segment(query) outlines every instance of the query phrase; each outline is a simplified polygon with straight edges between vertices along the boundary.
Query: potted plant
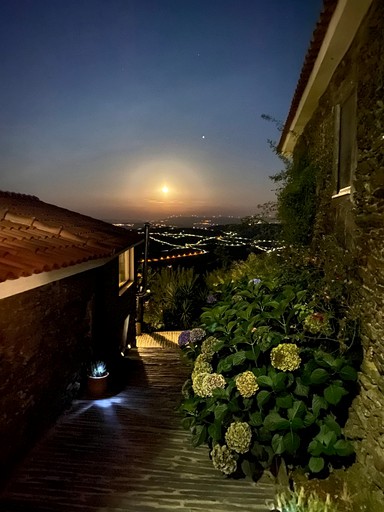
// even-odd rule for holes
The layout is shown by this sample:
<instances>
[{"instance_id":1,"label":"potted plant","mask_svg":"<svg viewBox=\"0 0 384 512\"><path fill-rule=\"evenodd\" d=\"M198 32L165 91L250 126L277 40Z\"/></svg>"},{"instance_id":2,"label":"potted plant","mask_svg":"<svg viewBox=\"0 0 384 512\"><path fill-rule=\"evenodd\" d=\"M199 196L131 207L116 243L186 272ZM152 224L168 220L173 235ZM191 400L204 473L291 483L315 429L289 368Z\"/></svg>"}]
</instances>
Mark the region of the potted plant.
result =
<instances>
[{"instance_id":1,"label":"potted plant","mask_svg":"<svg viewBox=\"0 0 384 512\"><path fill-rule=\"evenodd\" d=\"M102 361L97 361L92 363L90 367L90 371L88 377L88 391L90 395L96 398L104 396L107 390L109 372L107 371L106 364Z\"/></svg>"}]
</instances>

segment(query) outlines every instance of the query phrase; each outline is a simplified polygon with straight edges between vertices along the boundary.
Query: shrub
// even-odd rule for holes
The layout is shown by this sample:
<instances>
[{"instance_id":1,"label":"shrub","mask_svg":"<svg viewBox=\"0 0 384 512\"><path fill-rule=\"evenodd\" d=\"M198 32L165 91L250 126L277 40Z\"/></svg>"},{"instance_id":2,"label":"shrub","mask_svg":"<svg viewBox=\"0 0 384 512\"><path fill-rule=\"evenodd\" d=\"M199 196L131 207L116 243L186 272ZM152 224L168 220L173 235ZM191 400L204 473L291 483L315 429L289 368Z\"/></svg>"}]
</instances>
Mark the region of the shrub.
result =
<instances>
[{"instance_id":1,"label":"shrub","mask_svg":"<svg viewBox=\"0 0 384 512\"><path fill-rule=\"evenodd\" d=\"M206 282L208 287L212 292L213 295L222 285L243 280L244 279L251 279L255 276L270 277L276 273L279 257L274 253L269 253L257 254L251 253L245 261L234 261L228 269L218 269L211 272L206 276Z\"/></svg>"},{"instance_id":2,"label":"shrub","mask_svg":"<svg viewBox=\"0 0 384 512\"><path fill-rule=\"evenodd\" d=\"M314 232L314 223L319 205L319 200L317 196L317 176L319 172L319 159L313 146L309 151L306 138L301 138L294 151L293 158L289 158L280 152L275 142L268 140L269 144L272 150L281 160L284 166L283 170L270 177L277 186L277 213L282 225L282 237L286 243L301 246L310 246ZM262 115L262 118L275 124L279 131L283 131L283 123L267 115Z\"/></svg>"},{"instance_id":3,"label":"shrub","mask_svg":"<svg viewBox=\"0 0 384 512\"><path fill-rule=\"evenodd\" d=\"M279 458L283 458L287 465L301 466L313 473L321 473L330 465L337 466L351 460L354 451L350 442L344 437L342 429L349 404L356 391L358 359L348 352L342 352L337 340L341 332L340 323L330 310L319 309L316 295L297 285L292 285L280 279L261 280L248 278L234 282L226 282L220 289L220 299L211 308L207 307L201 317L202 326L206 332L206 338L184 348L185 353L194 361L192 384L182 403L183 425L191 430L193 443L197 445L207 443L215 466L224 468L223 473L255 475L259 467L270 468Z\"/></svg>"},{"instance_id":4,"label":"shrub","mask_svg":"<svg viewBox=\"0 0 384 512\"><path fill-rule=\"evenodd\" d=\"M149 299L145 306L144 317L144 321L150 329L185 329L197 322L206 298L207 293L204 285L201 281L200 276L194 272L193 268L187 269L177 267L176 269L170 268L163 268L156 272L151 273L148 280L148 285L151 291Z\"/></svg>"}]
</instances>

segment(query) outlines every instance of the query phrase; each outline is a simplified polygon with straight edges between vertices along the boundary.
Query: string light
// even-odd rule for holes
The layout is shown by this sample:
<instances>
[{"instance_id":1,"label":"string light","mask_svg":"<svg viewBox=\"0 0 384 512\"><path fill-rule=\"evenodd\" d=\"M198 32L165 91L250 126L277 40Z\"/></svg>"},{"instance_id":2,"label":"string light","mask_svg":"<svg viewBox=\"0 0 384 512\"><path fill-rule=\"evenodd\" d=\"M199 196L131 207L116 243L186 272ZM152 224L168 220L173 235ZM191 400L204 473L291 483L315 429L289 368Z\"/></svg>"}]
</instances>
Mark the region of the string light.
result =
<instances>
[{"instance_id":1,"label":"string light","mask_svg":"<svg viewBox=\"0 0 384 512\"><path fill-rule=\"evenodd\" d=\"M150 240L170 247L175 250L182 251L188 250L196 252L181 253L148 259L148 262L154 262L186 257L197 256L206 254L210 251L203 248L213 244L231 248L250 246L259 250L267 253L282 249L282 247L277 247L275 240L261 240L253 241L247 238L242 237L233 232L230 232L219 235L209 236L191 233L177 232L179 233L167 232L155 234L156 236L150 235ZM177 243L172 243L164 238L171 238ZM188 238L193 238L195 242L186 242ZM184 244L176 242L181 238L184 240Z\"/></svg>"}]
</instances>

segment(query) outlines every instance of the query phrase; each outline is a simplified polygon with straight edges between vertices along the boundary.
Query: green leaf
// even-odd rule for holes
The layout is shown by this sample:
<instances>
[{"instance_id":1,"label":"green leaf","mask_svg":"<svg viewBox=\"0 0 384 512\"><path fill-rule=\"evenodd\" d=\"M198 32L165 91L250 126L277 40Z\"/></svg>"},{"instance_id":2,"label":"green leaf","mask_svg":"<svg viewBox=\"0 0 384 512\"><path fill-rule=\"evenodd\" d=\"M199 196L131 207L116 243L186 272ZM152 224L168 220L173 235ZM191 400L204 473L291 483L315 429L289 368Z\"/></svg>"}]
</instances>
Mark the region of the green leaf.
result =
<instances>
[{"instance_id":1,"label":"green leaf","mask_svg":"<svg viewBox=\"0 0 384 512\"><path fill-rule=\"evenodd\" d=\"M245 310L241 311L241 310L237 312L237 316L242 319L247 320L249 320L251 315L251 312L247 311L249 310Z\"/></svg>"},{"instance_id":2,"label":"green leaf","mask_svg":"<svg viewBox=\"0 0 384 512\"><path fill-rule=\"evenodd\" d=\"M217 366L217 373L228 372L232 367L232 363L231 359L228 359L232 356L229 356L223 359L220 359Z\"/></svg>"},{"instance_id":3,"label":"green leaf","mask_svg":"<svg viewBox=\"0 0 384 512\"><path fill-rule=\"evenodd\" d=\"M303 419L297 417L290 420L290 428L294 431L301 429L304 425L304 423Z\"/></svg>"},{"instance_id":4,"label":"green leaf","mask_svg":"<svg viewBox=\"0 0 384 512\"><path fill-rule=\"evenodd\" d=\"M227 327L226 325L226 329L227 333L230 333L232 330L237 324L237 320L232 321L228 322Z\"/></svg>"},{"instance_id":5,"label":"green leaf","mask_svg":"<svg viewBox=\"0 0 384 512\"><path fill-rule=\"evenodd\" d=\"M212 404L211 407L206 407L201 410L198 415L198 418L200 421L208 417L209 416L211 416L211 414L214 408L214 404ZM207 399L207 404L210 399Z\"/></svg>"},{"instance_id":6,"label":"green leaf","mask_svg":"<svg viewBox=\"0 0 384 512\"><path fill-rule=\"evenodd\" d=\"M252 409L253 403L253 397L249 398L243 398L243 411L248 411L251 407Z\"/></svg>"},{"instance_id":7,"label":"green leaf","mask_svg":"<svg viewBox=\"0 0 384 512\"><path fill-rule=\"evenodd\" d=\"M354 449L352 444L348 440L340 439L334 444L334 448L338 456L348 456L353 454L354 453Z\"/></svg>"},{"instance_id":8,"label":"green leaf","mask_svg":"<svg viewBox=\"0 0 384 512\"><path fill-rule=\"evenodd\" d=\"M286 297L287 301L290 301L294 299L295 297L295 292L293 291L293 287L290 285L286 285L283 292L283 295Z\"/></svg>"},{"instance_id":9,"label":"green leaf","mask_svg":"<svg viewBox=\"0 0 384 512\"><path fill-rule=\"evenodd\" d=\"M300 437L297 433L293 432L289 432L284 435L283 440L284 446L286 451L291 454L295 453L298 449L300 445Z\"/></svg>"},{"instance_id":10,"label":"green leaf","mask_svg":"<svg viewBox=\"0 0 384 512\"><path fill-rule=\"evenodd\" d=\"M339 371L342 366L343 366L345 362L345 358L343 357L339 357L335 359L333 367L336 371Z\"/></svg>"},{"instance_id":11,"label":"green leaf","mask_svg":"<svg viewBox=\"0 0 384 512\"><path fill-rule=\"evenodd\" d=\"M340 401L342 397L349 393L342 387L337 385L331 384L331 385L327 387L324 391L324 397L329 404L333 405L337 405Z\"/></svg>"},{"instance_id":12,"label":"green leaf","mask_svg":"<svg viewBox=\"0 0 384 512\"><path fill-rule=\"evenodd\" d=\"M298 417L302 418L306 412L306 407L303 401L299 400L295 400L292 408L288 409L287 413L290 420L292 420L297 417Z\"/></svg>"},{"instance_id":13,"label":"green leaf","mask_svg":"<svg viewBox=\"0 0 384 512\"><path fill-rule=\"evenodd\" d=\"M254 332L255 324L257 320L257 316L255 317L254 317L247 323L246 328L246 334L252 334Z\"/></svg>"},{"instance_id":14,"label":"green leaf","mask_svg":"<svg viewBox=\"0 0 384 512\"><path fill-rule=\"evenodd\" d=\"M325 409L325 411L328 407L328 404L326 400L318 395L314 395L312 401L312 410L315 416L318 417L321 409Z\"/></svg>"},{"instance_id":15,"label":"green leaf","mask_svg":"<svg viewBox=\"0 0 384 512\"><path fill-rule=\"evenodd\" d=\"M308 465L311 472L316 473L320 472L324 467L325 463L323 458L321 457L311 457Z\"/></svg>"},{"instance_id":16,"label":"green leaf","mask_svg":"<svg viewBox=\"0 0 384 512\"><path fill-rule=\"evenodd\" d=\"M182 428L186 429L184 430L189 430L196 420L195 417L194 417L188 416L190 417L183 418L181 421Z\"/></svg>"},{"instance_id":17,"label":"green leaf","mask_svg":"<svg viewBox=\"0 0 384 512\"><path fill-rule=\"evenodd\" d=\"M287 409L291 408L293 404L293 399L291 395L286 395L288 396L281 396L276 398L276 405L278 408Z\"/></svg>"},{"instance_id":18,"label":"green leaf","mask_svg":"<svg viewBox=\"0 0 384 512\"><path fill-rule=\"evenodd\" d=\"M233 346L240 345L240 344L243 345L245 341L245 336L242 328L240 327L236 329L232 338L229 343Z\"/></svg>"},{"instance_id":19,"label":"green leaf","mask_svg":"<svg viewBox=\"0 0 384 512\"><path fill-rule=\"evenodd\" d=\"M212 391L212 396L217 399L219 398L222 399L226 399L227 397L227 391L226 389L216 388Z\"/></svg>"},{"instance_id":20,"label":"green leaf","mask_svg":"<svg viewBox=\"0 0 384 512\"><path fill-rule=\"evenodd\" d=\"M271 444L273 451L274 449L275 454L280 455L285 451L285 447L284 443L283 436L279 435L280 434L275 434L272 439Z\"/></svg>"},{"instance_id":21,"label":"green leaf","mask_svg":"<svg viewBox=\"0 0 384 512\"><path fill-rule=\"evenodd\" d=\"M257 360L260 353L260 351L259 347L254 347L254 352L253 350L249 350L245 352L245 356L247 360L255 361Z\"/></svg>"},{"instance_id":22,"label":"green leaf","mask_svg":"<svg viewBox=\"0 0 384 512\"><path fill-rule=\"evenodd\" d=\"M258 411L254 412L248 417L250 418L248 423L252 426L257 427L262 425L263 423L262 416L260 412Z\"/></svg>"},{"instance_id":23,"label":"green leaf","mask_svg":"<svg viewBox=\"0 0 384 512\"><path fill-rule=\"evenodd\" d=\"M276 412L272 411L271 413L266 416L263 423L264 423L264 427L271 431L282 430L289 428L290 424L290 422L286 419L282 417Z\"/></svg>"},{"instance_id":24,"label":"green leaf","mask_svg":"<svg viewBox=\"0 0 384 512\"><path fill-rule=\"evenodd\" d=\"M209 332L214 333L216 331L217 327L217 322L214 322L210 325L206 325L206 328Z\"/></svg>"},{"instance_id":25,"label":"green leaf","mask_svg":"<svg viewBox=\"0 0 384 512\"><path fill-rule=\"evenodd\" d=\"M216 308L218 313L219 313L221 317L229 307L229 305L225 304L224 305L220 305Z\"/></svg>"},{"instance_id":26,"label":"green leaf","mask_svg":"<svg viewBox=\"0 0 384 512\"><path fill-rule=\"evenodd\" d=\"M341 428L340 426L334 418L333 416L329 415L327 415L324 419L323 421L326 426L331 430L336 433L337 437L341 435Z\"/></svg>"},{"instance_id":27,"label":"green leaf","mask_svg":"<svg viewBox=\"0 0 384 512\"><path fill-rule=\"evenodd\" d=\"M356 381L357 379L357 371L352 367L347 365L340 369L339 374L342 380L349 381Z\"/></svg>"},{"instance_id":28,"label":"green leaf","mask_svg":"<svg viewBox=\"0 0 384 512\"><path fill-rule=\"evenodd\" d=\"M307 450L312 456L317 457L323 453L323 447L321 443L315 439L309 443Z\"/></svg>"},{"instance_id":29,"label":"green leaf","mask_svg":"<svg viewBox=\"0 0 384 512\"><path fill-rule=\"evenodd\" d=\"M234 398L228 402L228 410L232 413L236 413L241 410L238 399L236 397Z\"/></svg>"},{"instance_id":30,"label":"green leaf","mask_svg":"<svg viewBox=\"0 0 384 512\"><path fill-rule=\"evenodd\" d=\"M220 404L215 406L214 413L215 419L222 421L224 417L228 410L228 408L227 404Z\"/></svg>"},{"instance_id":31,"label":"green leaf","mask_svg":"<svg viewBox=\"0 0 384 512\"><path fill-rule=\"evenodd\" d=\"M241 291L240 295L247 298L253 299L253 294L248 290L244 290L242 291Z\"/></svg>"},{"instance_id":32,"label":"green leaf","mask_svg":"<svg viewBox=\"0 0 384 512\"><path fill-rule=\"evenodd\" d=\"M317 368L311 373L310 378L310 383L316 385L321 384L327 381L329 377L329 374L325 369L321 368Z\"/></svg>"},{"instance_id":33,"label":"green leaf","mask_svg":"<svg viewBox=\"0 0 384 512\"><path fill-rule=\"evenodd\" d=\"M280 304L278 301L273 300L271 301L270 301L264 304L264 307L270 307L274 309L278 308Z\"/></svg>"},{"instance_id":34,"label":"green leaf","mask_svg":"<svg viewBox=\"0 0 384 512\"><path fill-rule=\"evenodd\" d=\"M260 385L258 386L267 387L272 387L273 383L271 377L264 375L260 375L262 376L257 377L257 383Z\"/></svg>"},{"instance_id":35,"label":"green leaf","mask_svg":"<svg viewBox=\"0 0 384 512\"><path fill-rule=\"evenodd\" d=\"M255 376L257 378L262 375L265 375L266 371L266 369L264 365L263 367L259 368L252 368L251 370L252 372Z\"/></svg>"},{"instance_id":36,"label":"green leaf","mask_svg":"<svg viewBox=\"0 0 384 512\"><path fill-rule=\"evenodd\" d=\"M272 393L265 390L263 390L257 393L257 401L259 408L261 408L269 401L271 394Z\"/></svg>"},{"instance_id":37,"label":"green leaf","mask_svg":"<svg viewBox=\"0 0 384 512\"><path fill-rule=\"evenodd\" d=\"M311 426L316 420L316 416L310 412L308 411L304 418L304 419L303 423L305 427Z\"/></svg>"},{"instance_id":38,"label":"green leaf","mask_svg":"<svg viewBox=\"0 0 384 512\"><path fill-rule=\"evenodd\" d=\"M247 314L247 320L249 320L253 313L253 306L251 303L247 308L246 310Z\"/></svg>"},{"instance_id":39,"label":"green leaf","mask_svg":"<svg viewBox=\"0 0 384 512\"><path fill-rule=\"evenodd\" d=\"M255 467L256 469L255 463L253 463L245 459L246 460L243 460L241 464L241 468L245 476L251 479L253 479L253 478L255 471Z\"/></svg>"},{"instance_id":40,"label":"green leaf","mask_svg":"<svg viewBox=\"0 0 384 512\"><path fill-rule=\"evenodd\" d=\"M184 400L184 401L181 406L182 410L193 413L195 411L198 404L199 400L195 398L191 398Z\"/></svg>"},{"instance_id":41,"label":"green leaf","mask_svg":"<svg viewBox=\"0 0 384 512\"><path fill-rule=\"evenodd\" d=\"M236 388L236 384L234 380L235 379L230 379L232 380L229 380L228 384L225 389L227 393L226 394L226 395L229 400L230 395L234 388Z\"/></svg>"},{"instance_id":42,"label":"green leaf","mask_svg":"<svg viewBox=\"0 0 384 512\"><path fill-rule=\"evenodd\" d=\"M261 427L258 432L258 441L263 444L270 444L273 436L271 432L263 427Z\"/></svg>"},{"instance_id":43,"label":"green leaf","mask_svg":"<svg viewBox=\"0 0 384 512\"><path fill-rule=\"evenodd\" d=\"M298 299L300 301L306 296L307 292L306 290L302 290L296 293L297 300Z\"/></svg>"},{"instance_id":44,"label":"green leaf","mask_svg":"<svg viewBox=\"0 0 384 512\"><path fill-rule=\"evenodd\" d=\"M320 432L314 437L326 448L332 448L337 439L336 433L334 431L329 429L326 425L322 425L320 429Z\"/></svg>"},{"instance_id":45,"label":"green leaf","mask_svg":"<svg viewBox=\"0 0 384 512\"><path fill-rule=\"evenodd\" d=\"M337 369L338 364L334 357L330 354L325 352L320 351L315 354L315 358L317 362L323 366L328 367L332 369Z\"/></svg>"},{"instance_id":46,"label":"green leaf","mask_svg":"<svg viewBox=\"0 0 384 512\"><path fill-rule=\"evenodd\" d=\"M286 374L282 372L279 372L275 374L272 379L273 383L273 389L276 393L277 392L284 390L286 386L285 387L286 378Z\"/></svg>"},{"instance_id":47,"label":"green leaf","mask_svg":"<svg viewBox=\"0 0 384 512\"><path fill-rule=\"evenodd\" d=\"M232 356L232 362L234 366L242 364L246 359L245 351L241 351L234 353Z\"/></svg>"},{"instance_id":48,"label":"green leaf","mask_svg":"<svg viewBox=\"0 0 384 512\"><path fill-rule=\"evenodd\" d=\"M263 446L263 449L261 454L257 459L260 464L266 469L271 467L273 459L275 455L273 450L271 446L269 445L267 446Z\"/></svg>"},{"instance_id":49,"label":"green leaf","mask_svg":"<svg viewBox=\"0 0 384 512\"><path fill-rule=\"evenodd\" d=\"M286 374L285 372L286 378L286 389L290 388L295 381L295 377L292 373L288 372Z\"/></svg>"},{"instance_id":50,"label":"green leaf","mask_svg":"<svg viewBox=\"0 0 384 512\"><path fill-rule=\"evenodd\" d=\"M205 410L211 412L213 412L216 407L216 402L214 401L212 401L211 397L210 397L206 399L206 405Z\"/></svg>"},{"instance_id":51,"label":"green leaf","mask_svg":"<svg viewBox=\"0 0 384 512\"><path fill-rule=\"evenodd\" d=\"M263 445L262 445L256 441L256 442L253 443L251 450L250 450L252 455L258 460L260 460L263 454L264 449Z\"/></svg>"},{"instance_id":52,"label":"green leaf","mask_svg":"<svg viewBox=\"0 0 384 512\"><path fill-rule=\"evenodd\" d=\"M295 395L304 397L308 397L309 391L309 386L307 386L302 383L300 378L297 378L296 381L296 386L293 392L294 392Z\"/></svg>"},{"instance_id":53,"label":"green leaf","mask_svg":"<svg viewBox=\"0 0 384 512\"><path fill-rule=\"evenodd\" d=\"M295 380L300 380L304 385L309 386L310 384L310 376L313 370L315 370L320 365L313 359L311 359L311 360L304 364L303 369L302 367L301 377L300 377Z\"/></svg>"},{"instance_id":54,"label":"green leaf","mask_svg":"<svg viewBox=\"0 0 384 512\"><path fill-rule=\"evenodd\" d=\"M208 427L208 432L209 436L214 440L212 441L218 441L221 439L222 435L222 425L221 421L217 420L215 422Z\"/></svg>"},{"instance_id":55,"label":"green leaf","mask_svg":"<svg viewBox=\"0 0 384 512\"><path fill-rule=\"evenodd\" d=\"M218 352L225 346L225 342L221 340L219 341L217 341L214 345L215 351Z\"/></svg>"},{"instance_id":56,"label":"green leaf","mask_svg":"<svg viewBox=\"0 0 384 512\"><path fill-rule=\"evenodd\" d=\"M195 431L193 436L192 437L192 445L195 447L199 446L207 441L207 429L205 425L199 425L195 427Z\"/></svg>"}]
</instances>

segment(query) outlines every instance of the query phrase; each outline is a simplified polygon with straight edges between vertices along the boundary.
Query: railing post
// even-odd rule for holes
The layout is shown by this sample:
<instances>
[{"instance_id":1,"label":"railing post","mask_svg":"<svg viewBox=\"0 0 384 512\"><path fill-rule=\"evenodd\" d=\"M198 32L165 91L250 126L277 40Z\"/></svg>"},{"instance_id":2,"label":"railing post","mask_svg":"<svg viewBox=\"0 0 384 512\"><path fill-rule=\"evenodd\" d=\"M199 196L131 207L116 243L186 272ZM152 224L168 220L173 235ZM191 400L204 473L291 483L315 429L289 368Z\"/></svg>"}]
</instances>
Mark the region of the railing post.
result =
<instances>
[{"instance_id":1,"label":"railing post","mask_svg":"<svg viewBox=\"0 0 384 512\"><path fill-rule=\"evenodd\" d=\"M142 327L144 311L144 305L143 307L144 299L146 292L147 283L148 265L149 237L149 233L150 223L146 222L144 226L145 230L145 237L144 254L143 269L142 280L137 295L137 314L136 331L136 335L140 335L142 331Z\"/></svg>"}]
</instances>

